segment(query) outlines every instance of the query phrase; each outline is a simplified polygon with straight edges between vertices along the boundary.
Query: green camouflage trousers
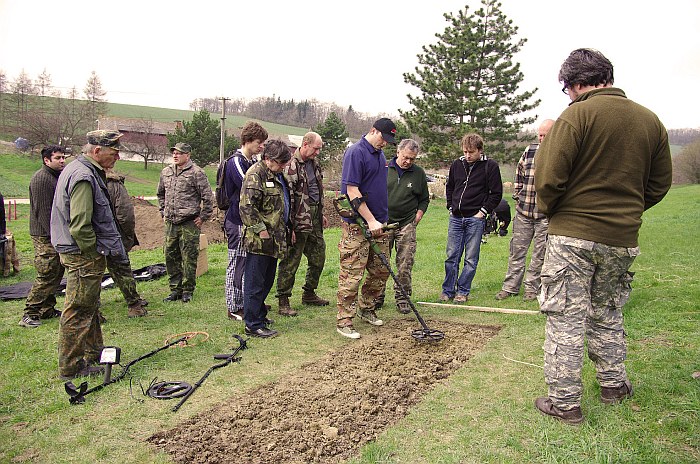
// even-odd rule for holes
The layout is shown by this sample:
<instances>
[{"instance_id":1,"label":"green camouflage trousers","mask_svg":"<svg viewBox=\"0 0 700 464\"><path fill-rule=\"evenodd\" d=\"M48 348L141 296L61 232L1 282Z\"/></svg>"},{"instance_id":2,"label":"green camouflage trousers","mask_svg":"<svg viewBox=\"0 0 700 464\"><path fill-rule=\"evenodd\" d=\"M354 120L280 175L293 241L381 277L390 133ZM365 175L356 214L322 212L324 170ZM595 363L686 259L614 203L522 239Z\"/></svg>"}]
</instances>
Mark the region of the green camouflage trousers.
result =
<instances>
[{"instance_id":1,"label":"green camouflage trousers","mask_svg":"<svg viewBox=\"0 0 700 464\"><path fill-rule=\"evenodd\" d=\"M130 262L127 255L127 261L118 261L113 255L106 258L106 267L115 283L120 290L124 297L127 305L131 306L139 302L140 296L137 291L136 284Z\"/></svg>"},{"instance_id":2,"label":"green camouflage trousers","mask_svg":"<svg viewBox=\"0 0 700 464\"><path fill-rule=\"evenodd\" d=\"M58 350L59 358L58 362L60 375L68 376L73 375L83 367L85 362L90 363L98 360L103 346L102 332L98 319L98 303L100 295L101 283L105 268L105 257L101 255L94 258L87 258L79 254L60 254L60 260L66 271L66 293L64 309L60 320Z\"/></svg>"},{"instance_id":3,"label":"green camouflage trousers","mask_svg":"<svg viewBox=\"0 0 700 464\"><path fill-rule=\"evenodd\" d=\"M344 222L342 226L342 234L338 247L340 254L340 270L338 280L337 303L338 312L337 317L339 327L351 325L357 309L368 310L373 310L386 284L389 272L380 259L371 249L369 243L362 233L360 227L355 224L348 224ZM374 240L386 257L389 250L388 235L384 234ZM365 270L367 271L367 276L364 281L359 298L358 293Z\"/></svg>"},{"instance_id":4,"label":"green camouflage trousers","mask_svg":"<svg viewBox=\"0 0 700 464\"><path fill-rule=\"evenodd\" d=\"M176 224L166 221L165 226L165 233L164 252L166 264L166 269L169 276L169 282L170 290L180 293L185 292L193 292L196 284L196 271L199 252L200 229L195 225L194 221L187 221L180 224Z\"/></svg>"},{"instance_id":5,"label":"green camouflage trousers","mask_svg":"<svg viewBox=\"0 0 700 464\"><path fill-rule=\"evenodd\" d=\"M27 297L25 309L25 316L39 318L50 313L55 309L56 301L55 295L58 287L64 274L64 268L60 261L59 255L55 250L52 245L49 237L31 236L35 249L34 260L34 266L36 270L36 278L31 288Z\"/></svg>"},{"instance_id":6,"label":"green camouflage trousers","mask_svg":"<svg viewBox=\"0 0 700 464\"><path fill-rule=\"evenodd\" d=\"M295 280L295 276L301 261L302 254L306 256L308 264L305 281L303 288L304 292L312 292L316 290L325 262L326 245L324 241L322 219L317 205L311 205L311 212L314 229L310 232L295 233L296 241L288 250L286 257L279 262L277 280L277 297L291 297Z\"/></svg>"},{"instance_id":7,"label":"green camouflage trousers","mask_svg":"<svg viewBox=\"0 0 700 464\"><path fill-rule=\"evenodd\" d=\"M415 261L416 245L416 226L412 221L401 228L396 230L391 230L387 232L389 239L389 253L396 251L395 261L396 267L396 275L408 298L412 295L412 269ZM394 283L395 299L396 303L409 301L405 298L399 286ZM383 302L385 290L383 287L380 301Z\"/></svg>"},{"instance_id":8,"label":"green camouflage trousers","mask_svg":"<svg viewBox=\"0 0 700 464\"><path fill-rule=\"evenodd\" d=\"M541 311L546 314L544 353L544 376L549 388L549 396L556 407L567 410L580 406L583 387L581 378L584 350L584 336L588 344L588 356L594 362L600 387L617 388L628 379L625 368L626 348L622 310L630 295L632 275L628 270L639 253L639 248L614 247L590 241L562 236L550 235L541 276L542 286L539 298Z\"/></svg>"}]
</instances>

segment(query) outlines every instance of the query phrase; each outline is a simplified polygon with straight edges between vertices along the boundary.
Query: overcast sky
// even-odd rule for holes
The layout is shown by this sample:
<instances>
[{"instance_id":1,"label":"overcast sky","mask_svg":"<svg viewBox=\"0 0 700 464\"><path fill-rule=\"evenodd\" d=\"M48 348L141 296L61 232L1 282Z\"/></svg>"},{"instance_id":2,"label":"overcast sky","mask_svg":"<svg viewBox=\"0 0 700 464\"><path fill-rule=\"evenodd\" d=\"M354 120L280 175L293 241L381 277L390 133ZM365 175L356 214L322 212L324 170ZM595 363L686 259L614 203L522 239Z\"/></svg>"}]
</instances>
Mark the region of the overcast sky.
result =
<instances>
[{"instance_id":1,"label":"overcast sky","mask_svg":"<svg viewBox=\"0 0 700 464\"><path fill-rule=\"evenodd\" d=\"M110 102L188 109L188 104L197 97L251 98L275 94L283 99L333 101L344 107L351 104L358 112L398 114L397 108L409 109L406 93L417 92L403 82L403 72L413 72L421 46L436 42L435 35L448 25L442 14L470 6L470 12L481 7L478 0L355 0L351 1L313 0L206 1L148 0L111 2L94 0L0 0L0 67L11 81L23 70L34 80L45 68L52 76L54 86L82 90L93 69L98 74ZM571 50L582 47L598 48L615 66L615 83L633 99L654 111L668 128L700 127L700 0L611 0L589 4L551 0L502 0L503 10L519 29L518 37L529 39L516 57L525 76L522 89L539 89L535 97L543 101L534 112L539 119L556 118L569 102L557 80L558 69Z\"/></svg>"}]
</instances>

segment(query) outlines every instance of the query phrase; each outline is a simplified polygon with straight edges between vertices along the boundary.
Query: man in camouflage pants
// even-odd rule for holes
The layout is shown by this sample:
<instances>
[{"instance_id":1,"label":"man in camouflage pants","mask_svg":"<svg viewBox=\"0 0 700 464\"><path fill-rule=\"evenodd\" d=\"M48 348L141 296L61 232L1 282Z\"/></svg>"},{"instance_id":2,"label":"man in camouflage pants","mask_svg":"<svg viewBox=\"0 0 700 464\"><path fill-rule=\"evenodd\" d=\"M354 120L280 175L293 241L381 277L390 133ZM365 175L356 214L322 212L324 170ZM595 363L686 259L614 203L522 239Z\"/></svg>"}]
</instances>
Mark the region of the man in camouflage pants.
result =
<instances>
[{"instance_id":1,"label":"man in camouflage pants","mask_svg":"<svg viewBox=\"0 0 700 464\"><path fill-rule=\"evenodd\" d=\"M430 198L425 172L421 167L414 164L420 149L418 143L411 139L403 139L397 147L397 154L388 164L388 205L389 223L398 223L398 229L388 231L390 252L396 250L396 260L397 278L407 295L404 295L398 285L394 284L395 299L398 313L407 314L411 312L410 306L407 300L412 295L412 268L414 263L416 248L416 229L428 206ZM384 298L384 290L380 299L380 305Z\"/></svg>"},{"instance_id":2,"label":"man in camouflage pants","mask_svg":"<svg viewBox=\"0 0 700 464\"><path fill-rule=\"evenodd\" d=\"M536 205L536 194L534 186L535 172L535 158L537 150L554 123L552 119L547 119L539 126L538 131L539 144L532 144L526 149L517 165L513 197L516 201L516 215L513 225L513 237L511 238L508 268L501 290L495 296L495 300L501 300L518 295L525 275L523 301L532 301L536 299L540 286L540 274L545 255L548 223L546 216L539 212ZM525 274L525 263L528 249L534 240L530 264Z\"/></svg>"},{"instance_id":3,"label":"man in camouflage pants","mask_svg":"<svg viewBox=\"0 0 700 464\"><path fill-rule=\"evenodd\" d=\"M137 290L132 268L128 258L128 254L132 247L139 244L135 231L135 215L133 202L124 184L124 177L117 174L112 169L108 169L106 173L109 196L125 249L127 256L126 260L107 257L107 268L113 280L125 298L128 308L128 317L133 318L146 316L148 312L145 308L148 304L147 300L142 299Z\"/></svg>"},{"instance_id":4,"label":"man in camouflage pants","mask_svg":"<svg viewBox=\"0 0 700 464\"><path fill-rule=\"evenodd\" d=\"M549 396L535 399L535 406L541 413L569 424L577 424L584 421L580 405L583 389L581 377L585 337L588 343L588 355L595 365L603 403L612 404L632 396L633 390L625 369L626 346L622 310L630 295L632 278L629 268L639 253L638 236L642 213L662 200L671 186L672 166L667 131L654 113L628 99L621 89L613 87L613 65L597 50L579 49L573 51L560 68L559 79L572 102L555 123L539 150L535 182L538 209L549 218L549 238L541 276L542 286L539 297L541 311L547 315L544 348L544 373Z\"/></svg>"},{"instance_id":5,"label":"man in camouflage pants","mask_svg":"<svg viewBox=\"0 0 700 464\"><path fill-rule=\"evenodd\" d=\"M323 229L328 225L328 220L323 214L323 180L320 164L315 160L323 145L320 135L314 132L308 132L303 138L301 147L296 150L289 164L283 172L291 191L293 224L292 244L286 256L279 264L277 280L277 296L279 300L279 313L286 316L294 316L298 313L291 307L289 301L295 281L295 275L300 264L302 255L307 257L308 265L301 303L316 306L326 306L330 302L318 296L315 291L318 286L320 277L324 267L326 246L323 235Z\"/></svg>"},{"instance_id":6,"label":"man in camouflage pants","mask_svg":"<svg viewBox=\"0 0 700 464\"><path fill-rule=\"evenodd\" d=\"M87 133L88 144L84 153L65 168L57 183L51 217L51 243L59 254L67 276L65 304L60 322L59 335L59 372L62 379L68 380L81 376L89 376L101 374L104 369L91 365L98 361L103 345L102 333L98 318L98 304L107 255L126 259L126 253L110 205L106 184L105 170L113 167L119 156L121 134L115 131L97 130Z\"/></svg>"},{"instance_id":7,"label":"man in camouflage pants","mask_svg":"<svg viewBox=\"0 0 700 464\"><path fill-rule=\"evenodd\" d=\"M381 118L375 122L369 132L346 150L343 160L341 187L342 193L346 194L365 222L367 228L383 254L388 255L389 248L388 237L383 231L383 226L388 219L388 201L386 159L382 148L395 141L396 127L389 118ZM347 218L343 218L342 234L338 247L340 254L340 270L338 278L337 305L337 331L340 335L353 339L358 339L362 336L352 327L355 314L370 324L377 326L383 325L383 321L377 317L375 310L376 305L389 275L389 271L370 247L359 226ZM358 292L365 270L367 274L358 297Z\"/></svg>"},{"instance_id":8,"label":"man in camouflage pants","mask_svg":"<svg viewBox=\"0 0 700 464\"><path fill-rule=\"evenodd\" d=\"M185 143L178 143L170 149L173 156L173 164L162 170L157 191L160 211L165 221L165 234L164 251L171 293L163 301L170 302L180 300L184 303L190 303L196 284L196 272L199 250L200 230L204 222L210 218L213 212L212 190L204 171L190 160L191 146Z\"/></svg>"},{"instance_id":9,"label":"man in camouflage pants","mask_svg":"<svg viewBox=\"0 0 700 464\"><path fill-rule=\"evenodd\" d=\"M29 187L30 208L29 227L35 252L34 257L34 265L37 275L27 297L24 314L18 325L28 328L35 328L41 325L41 320L60 316L61 312L55 309L56 301L55 295L64 274L64 267L61 265L59 255L51 244L50 221L54 194L60 173L65 167L65 151L63 147L51 145L41 149L43 167L32 176Z\"/></svg>"}]
</instances>

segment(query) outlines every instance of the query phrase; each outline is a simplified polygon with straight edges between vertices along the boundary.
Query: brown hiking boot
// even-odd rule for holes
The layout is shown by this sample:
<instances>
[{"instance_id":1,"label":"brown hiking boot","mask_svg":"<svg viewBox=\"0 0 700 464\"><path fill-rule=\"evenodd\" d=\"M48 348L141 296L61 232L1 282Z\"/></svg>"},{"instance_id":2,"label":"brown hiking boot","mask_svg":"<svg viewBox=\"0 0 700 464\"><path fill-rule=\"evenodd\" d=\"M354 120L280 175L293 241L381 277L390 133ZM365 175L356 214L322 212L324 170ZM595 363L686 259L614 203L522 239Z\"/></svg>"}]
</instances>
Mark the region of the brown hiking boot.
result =
<instances>
[{"instance_id":1,"label":"brown hiking boot","mask_svg":"<svg viewBox=\"0 0 700 464\"><path fill-rule=\"evenodd\" d=\"M572 425L577 425L583 422L584 419L580 407L576 407L570 410L561 410L554 405L549 397L540 397L535 400L535 406L542 414L550 416L560 420L565 423Z\"/></svg>"},{"instance_id":2,"label":"brown hiking boot","mask_svg":"<svg viewBox=\"0 0 700 464\"><path fill-rule=\"evenodd\" d=\"M291 317L295 316L299 313L291 308L288 297L279 297L279 301L278 312L279 314L284 316Z\"/></svg>"},{"instance_id":3,"label":"brown hiking boot","mask_svg":"<svg viewBox=\"0 0 700 464\"><path fill-rule=\"evenodd\" d=\"M497 300L503 300L507 298L517 296L517 293L512 293L504 290L500 290L495 296L496 301Z\"/></svg>"},{"instance_id":4,"label":"brown hiking boot","mask_svg":"<svg viewBox=\"0 0 700 464\"><path fill-rule=\"evenodd\" d=\"M601 387L601 401L606 404L615 404L620 402L625 399L633 396L633 389L631 384L629 380L625 381L620 387L615 388L611 388Z\"/></svg>"},{"instance_id":5,"label":"brown hiking boot","mask_svg":"<svg viewBox=\"0 0 700 464\"><path fill-rule=\"evenodd\" d=\"M537 300L537 293L535 292L526 291L523 296L523 301L532 301Z\"/></svg>"},{"instance_id":6,"label":"brown hiking boot","mask_svg":"<svg viewBox=\"0 0 700 464\"><path fill-rule=\"evenodd\" d=\"M142 317L147 315L148 314L147 310L143 307L140 301L128 307L128 317L131 318Z\"/></svg>"},{"instance_id":7,"label":"brown hiking boot","mask_svg":"<svg viewBox=\"0 0 700 464\"><path fill-rule=\"evenodd\" d=\"M305 291L302 296L302 303L306 305L319 306L325 306L329 305L329 301L324 299L320 297L313 291Z\"/></svg>"}]
</instances>

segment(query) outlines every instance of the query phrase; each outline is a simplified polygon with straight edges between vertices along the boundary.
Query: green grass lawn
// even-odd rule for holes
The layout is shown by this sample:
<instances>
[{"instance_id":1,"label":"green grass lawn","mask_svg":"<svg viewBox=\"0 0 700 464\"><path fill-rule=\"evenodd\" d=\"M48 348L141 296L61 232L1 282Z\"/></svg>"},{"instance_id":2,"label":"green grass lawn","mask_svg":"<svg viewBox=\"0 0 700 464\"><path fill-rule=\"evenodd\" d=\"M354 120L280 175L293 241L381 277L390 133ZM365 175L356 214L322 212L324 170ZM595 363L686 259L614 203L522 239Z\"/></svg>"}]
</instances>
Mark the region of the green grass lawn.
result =
<instances>
[{"instance_id":1,"label":"green grass lawn","mask_svg":"<svg viewBox=\"0 0 700 464\"><path fill-rule=\"evenodd\" d=\"M503 325L501 332L462 368L431 391L404 418L365 447L352 463L613 462L696 463L700 460L700 381L691 375L700 370L700 299L699 272L700 186L683 186L672 189L666 200L645 214L640 240L642 254L634 264L634 292L624 311L629 345L627 368L636 393L633 399L615 407L601 404L592 363L587 359L584 368L583 426L573 428L541 415L533 407L534 398L547 393L541 370L544 317L479 313L457 308L419 308L424 318L446 320L445 331L449 338L449 321ZM251 340L241 363L215 371L177 414L170 412L173 403L142 397L139 384L147 386L152 379L197 381L212 364L212 356L237 345L231 334L242 334L244 327L225 318L224 282L227 259L225 244L209 246L209 272L199 279L194 301L189 305L161 303L168 291L166 278L138 285L141 294L151 302L149 317L130 321L123 298L117 289L104 291L101 299L108 322L102 327L106 344L120 346L125 362L160 346L171 335L189 331L207 331L210 341L195 347L167 350L132 367L132 377L87 397L85 405L70 406L57 372L57 320L52 320L35 330L18 327L24 301L0 302L0 362L0 462L171 463L169 456L155 451L143 441L156 431L168 429L225 401L233 401L255 388L299 370L304 365L354 342L335 334L335 308L301 309L301 282L306 268L301 264L292 303L302 313L275 324L281 335L273 340ZM414 279L414 300L437 301L443 276L447 215L441 200L436 200L420 225ZM498 302L494 300L506 270L509 237L492 236L483 248L472 295L474 305L537 310L537 304L515 298ZM33 278L32 251L27 232L27 207L18 207L19 220L9 223L17 238L23 264L20 275L2 279L3 285ZM334 302L337 285L339 229L326 230L328 254L318 293ZM131 253L134 267L164 261L161 249ZM387 321L397 317L390 298L381 316Z\"/></svg>"}]
</instances>

